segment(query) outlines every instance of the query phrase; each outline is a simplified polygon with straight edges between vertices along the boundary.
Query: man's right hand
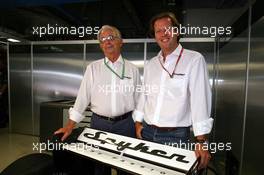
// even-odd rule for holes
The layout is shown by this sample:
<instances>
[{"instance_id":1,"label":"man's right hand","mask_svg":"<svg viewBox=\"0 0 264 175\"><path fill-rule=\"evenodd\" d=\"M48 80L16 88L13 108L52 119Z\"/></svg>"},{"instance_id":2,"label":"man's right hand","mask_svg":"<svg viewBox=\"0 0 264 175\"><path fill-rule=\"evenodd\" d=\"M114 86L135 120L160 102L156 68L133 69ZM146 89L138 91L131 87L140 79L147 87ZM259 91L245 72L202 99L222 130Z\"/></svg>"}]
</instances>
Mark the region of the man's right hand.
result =
<instances>
[{"instance_id":1,"label":"man's right hand","mask_svg":"<svg viewBox=\"0 0 264 175\"><path fill-rule=\"evenodd\" d=\"M141 122L135 122L136 138L137 136L138 139L142 139L141 132L143 128L143 126Z\"/></svg>"},{"instance_id":2,"label":"man's right hand","mask_svg":"<svg viewBox=\"0 0 264 175\"><path fill-rule=\"evenodd\" d=\"M61 139L61 141L64 141L71 133L74 127L76 122L75 122L71 120L69 120L65 127L61 128L54 132L54 134L60 134L62 133L63 135Z\"/></svg>"}]
</instances>

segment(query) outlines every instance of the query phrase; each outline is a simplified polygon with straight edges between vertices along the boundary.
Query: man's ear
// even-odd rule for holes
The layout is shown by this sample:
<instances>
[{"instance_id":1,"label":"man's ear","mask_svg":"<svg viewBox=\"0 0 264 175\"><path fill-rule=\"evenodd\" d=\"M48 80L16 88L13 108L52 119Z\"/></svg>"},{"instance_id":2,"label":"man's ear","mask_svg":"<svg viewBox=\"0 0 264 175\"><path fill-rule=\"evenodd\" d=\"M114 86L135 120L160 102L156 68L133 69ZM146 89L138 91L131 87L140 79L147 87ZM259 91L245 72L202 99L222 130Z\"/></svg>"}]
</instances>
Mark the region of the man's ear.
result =
<instances>
[{"instance_id":1,"label":"man's ear","mask_svg":"<svg viewBox=\"0 0 264 175\"><path fill-rule=\"evenodd\" d=\"M102 45L103 44L99 43L100 49L103 50Z\"/></svg>"},{"instance_id":2,"label":"man's ear","mask_svg":"<svg viewBox=\"0 0 264 175\"><path fill-rule=\"evenodd\" d=\"M120 39L120 47L124 46L123 45L123 39Z\"/></svg>"},{"instance_id":3,"label":"man's ear","mask_svg":"<svg viewBox=\"0 0 264 175\"><path fill-rule=\"evenodd\" d=\"M178 30L175 26L175 28L173 28L173 34L177 36L178 38L180 34L179 32L179 28Z\"/></svg>"}]
</instances>

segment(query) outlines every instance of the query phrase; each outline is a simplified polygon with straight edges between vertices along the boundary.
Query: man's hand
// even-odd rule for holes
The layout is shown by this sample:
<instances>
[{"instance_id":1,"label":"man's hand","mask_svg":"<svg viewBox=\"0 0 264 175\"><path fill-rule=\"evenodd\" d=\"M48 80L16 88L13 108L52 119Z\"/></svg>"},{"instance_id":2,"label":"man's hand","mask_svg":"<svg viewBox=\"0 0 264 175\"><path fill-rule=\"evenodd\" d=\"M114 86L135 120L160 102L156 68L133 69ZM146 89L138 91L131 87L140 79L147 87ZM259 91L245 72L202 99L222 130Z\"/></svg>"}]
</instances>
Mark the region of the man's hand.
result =
<instances>
[{"instance_id":1,"label":"man's hand","mask_svg":"<svg viewBox=\"0 0 264 175\"><path fill-rule=\"evenodd\" d=\"M195 154L197 158L200 157L200 162L198 168L199 169L203 169L207 167L211 158L211 155L207 149L203 149L205 148L208 148L208 146L206 146L203 148L204 144L202 143L197 143L195 146Z\"/></svg>"},{"instance_id":2,"label":"man's hand","mask_svg":"<svg viewBox=\"0 0 264 175\"><path fill-rule=\"evenodd\" d=\"M141 122L135 122L136 138L137 136L138 139L142 139L141 132L143 128L143 127Z\"/></svg>"},{"instance_id":3,"label":"man's hand","mask_svg":"<svg viewBox=\"0 0 264 175\"><path fill-rule=\"evenodd\" d=\"M69 120L66 126L62 128L61 128L54 132L54 134L58 134L62 133L63 135L61 139L61 141L64 141L71 133L75 125L75 122L71 120Z\"/></svg>"}]
</instances>

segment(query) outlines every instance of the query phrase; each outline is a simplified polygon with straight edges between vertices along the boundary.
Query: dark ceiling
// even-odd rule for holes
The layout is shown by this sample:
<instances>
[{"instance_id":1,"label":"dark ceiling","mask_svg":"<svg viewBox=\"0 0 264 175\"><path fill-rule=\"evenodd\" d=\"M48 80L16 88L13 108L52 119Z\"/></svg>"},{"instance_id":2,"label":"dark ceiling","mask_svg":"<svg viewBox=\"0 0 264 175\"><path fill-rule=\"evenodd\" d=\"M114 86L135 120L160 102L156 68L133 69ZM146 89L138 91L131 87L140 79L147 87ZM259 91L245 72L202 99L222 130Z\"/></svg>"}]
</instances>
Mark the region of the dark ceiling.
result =
<instances>
[{"instance_id":1,"label":"dark ceiling","mask_svg":"<svg viewBox=\"0 0 264 175\"><path fill-rule=\"evenodd\" d=\"M7 1L0 1L0 33L2 40L8 37L13 36L20 39L33 40L74 40L95 39L97 35L85 35L83 38L76 34L68 35L44 35L40 37L39 35L33 34L33 28L50 25L53 26L66 26L71 27L90 26L94 29L97 25L99 27L105 24L113 25L119 28L124 38L144 38L148 36L148 26L150 18L157 13L165 11L173 11L178 17L180 22L184 22L209 25L230 25L236 21L243 13L243 8L247 5L247 0L175 0L11 0Z\"/></svg>"}]
</instances>

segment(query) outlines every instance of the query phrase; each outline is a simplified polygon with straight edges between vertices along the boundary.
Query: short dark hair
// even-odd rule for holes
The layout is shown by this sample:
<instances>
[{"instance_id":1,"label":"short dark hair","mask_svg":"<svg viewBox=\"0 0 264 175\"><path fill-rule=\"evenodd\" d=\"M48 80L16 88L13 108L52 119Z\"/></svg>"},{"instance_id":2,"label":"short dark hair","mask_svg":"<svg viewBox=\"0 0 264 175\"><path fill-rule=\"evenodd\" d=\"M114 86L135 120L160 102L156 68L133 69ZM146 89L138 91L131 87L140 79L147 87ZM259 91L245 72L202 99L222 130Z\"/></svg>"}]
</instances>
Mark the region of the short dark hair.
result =
<instances>
[{"instance_id":1,"label":"short dark hair","mask_svg":"<svg viewBox=\"0 0 264 175\"><path fill-rule=\"evenodd\" d=\"M150 31L149 31L151 36L154 37L154 25L157 20L164 18L170 18L172 23L172 26L175 27L179 28L180 23L178 21L175 15L173 14L175 13L169 12L164 12L160 13L154 16L150 21Z\"/></svg>"}]
</instances>

